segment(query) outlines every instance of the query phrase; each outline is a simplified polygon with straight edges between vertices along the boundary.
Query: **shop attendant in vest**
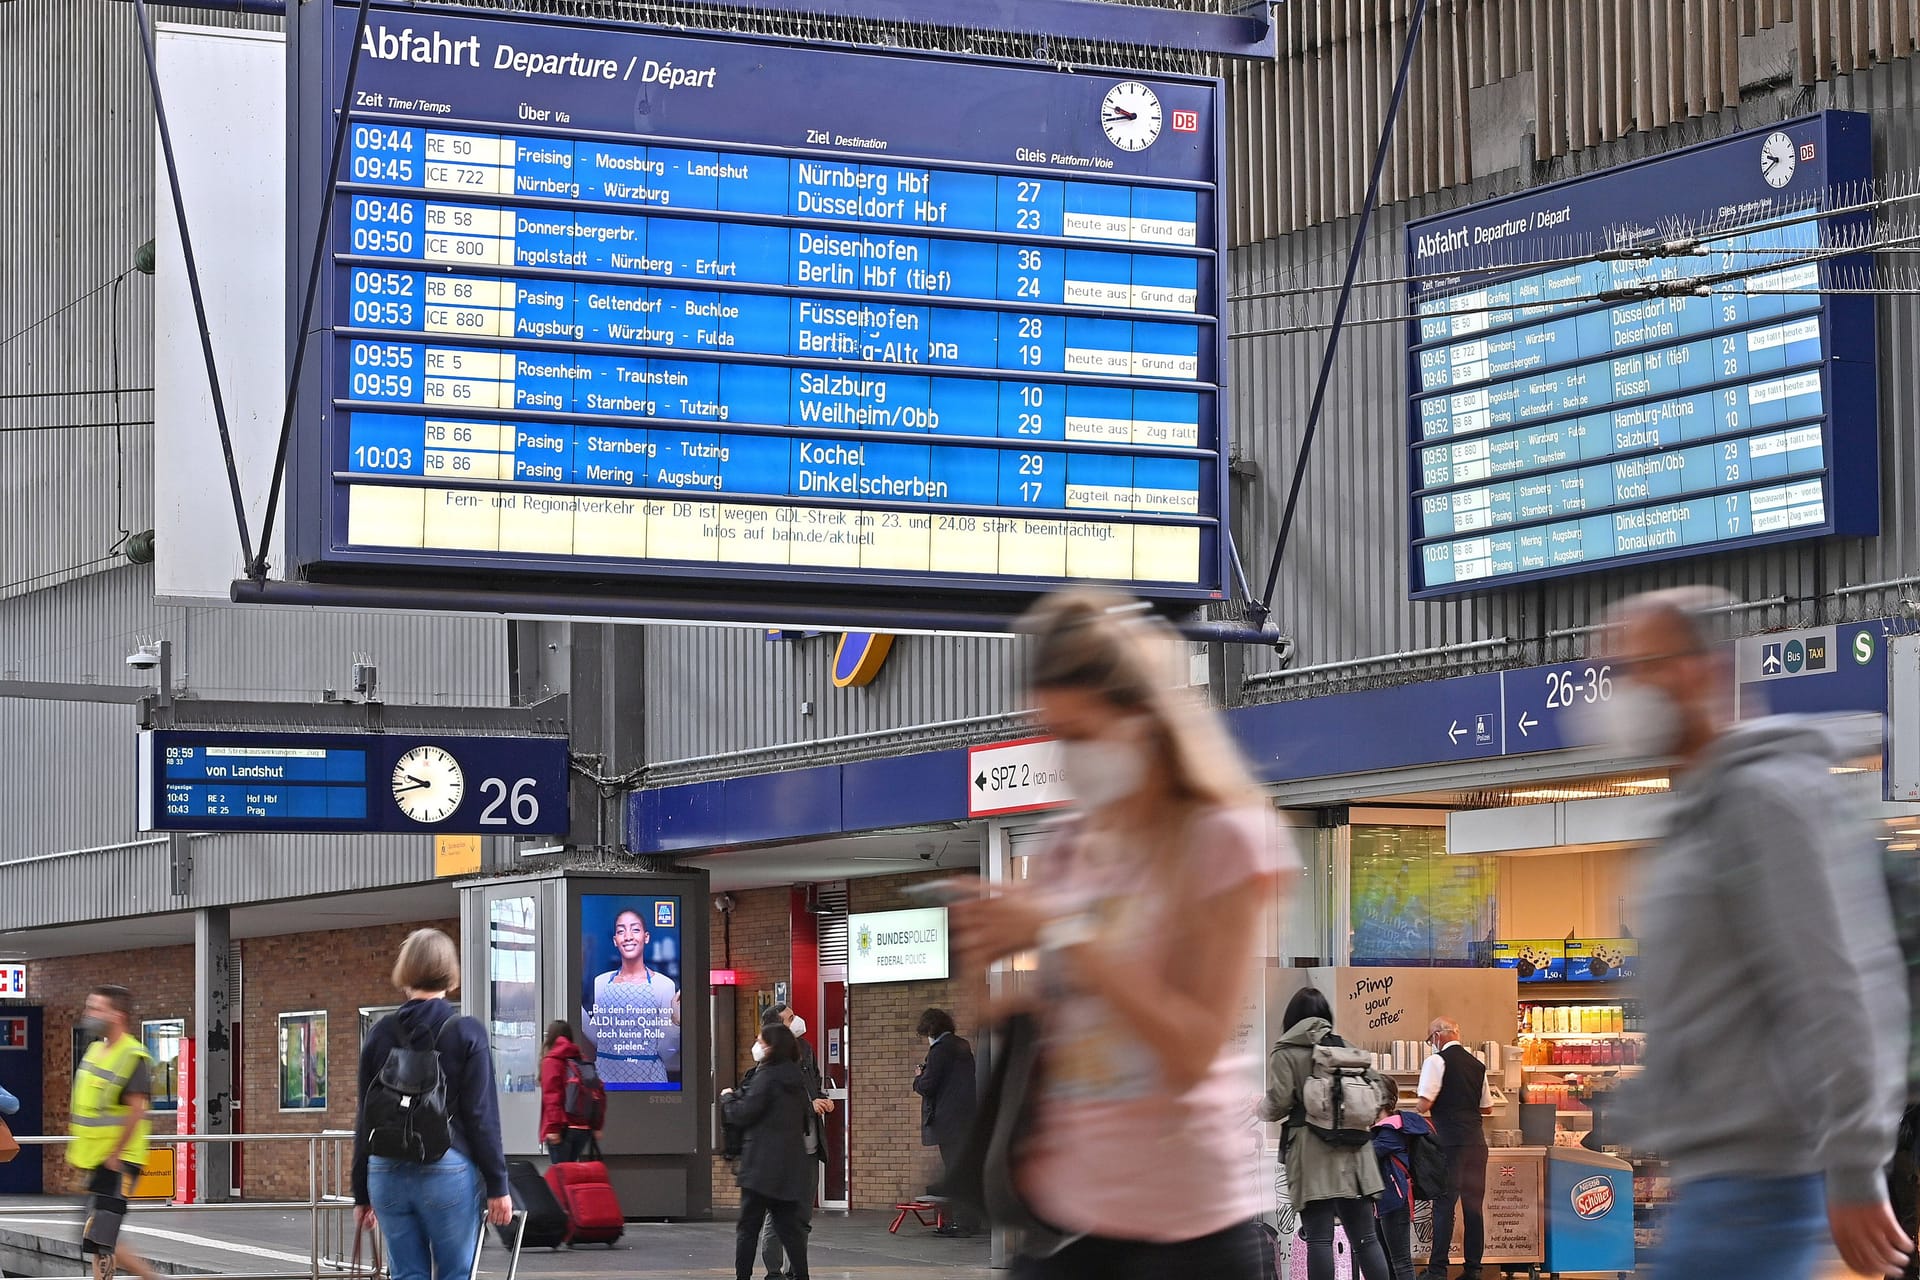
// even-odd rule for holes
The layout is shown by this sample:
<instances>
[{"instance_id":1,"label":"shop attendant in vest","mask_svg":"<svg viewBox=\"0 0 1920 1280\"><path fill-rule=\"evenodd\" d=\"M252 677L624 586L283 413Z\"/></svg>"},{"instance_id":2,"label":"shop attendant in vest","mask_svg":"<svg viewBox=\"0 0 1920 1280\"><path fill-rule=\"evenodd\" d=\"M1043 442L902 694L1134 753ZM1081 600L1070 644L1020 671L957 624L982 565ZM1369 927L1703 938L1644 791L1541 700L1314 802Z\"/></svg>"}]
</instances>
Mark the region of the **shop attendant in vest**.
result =
<instances>
[{"instance_id":1,"label":"shop attendant in vest","mask_svg":"<svg viewBox=\"0 0 1920 1280\"><path fill-rule=\"evenodd\" d=\"M1425 1274L1433 1280L1445 1280L1453 1237L1455 1201L1464 1219L1463 1280L1478 1280L1484 1253L1484 1198L1488 1151L1482 1120L1492 1114L1492 1098L1486 1068L1460 1041L1459 1024L1443 1016L1431 1024L1429 1042L1435 1051L1423 1064L1419 1084L1418 1111L1431 1119L1448 1161L1451 1191L1433 1205L1433 1250Z\"/></svg>"},{"instance_id":2,"label":"shop attendant in vest","mask_svg":"<svg viewBox=\"0 0 1920 1280\"><path fill-rule=\"evenodd\" d=\"M156 1280L156 1273L119 1238L130 1192L143 1171L148 1153L151 1060L139 1039L130 1033L132 1005L129 989L115 984L94 987L86 1000L81 1030L94 1038L75 1074L71 1104L69 1163L86 1173L90 1198L81 1242L96 1280L108 1280L119 1266L146 1280Z\"/></svg>"}]
</instances>

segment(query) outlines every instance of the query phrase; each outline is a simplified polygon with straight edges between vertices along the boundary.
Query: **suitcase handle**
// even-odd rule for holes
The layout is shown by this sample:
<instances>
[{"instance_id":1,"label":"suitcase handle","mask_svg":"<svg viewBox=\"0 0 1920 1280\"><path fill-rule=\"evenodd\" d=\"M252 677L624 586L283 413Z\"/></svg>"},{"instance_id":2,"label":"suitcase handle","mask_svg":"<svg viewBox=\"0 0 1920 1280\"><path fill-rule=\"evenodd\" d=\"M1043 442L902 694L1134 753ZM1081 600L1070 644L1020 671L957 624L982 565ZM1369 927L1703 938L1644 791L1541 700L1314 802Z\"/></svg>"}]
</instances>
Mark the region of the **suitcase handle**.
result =
<instances>
[{"instance_id":1,"label":"suitcase handle","mask_svg":"<svg viewBox=\"0 0 1920 1280\"><path fill-rule=\"evenodd\" d=\"M505 1280L515 1280L520 1259L528 1215L526 1210L514 1210L511 1219L516 1227ZM470 1270L470 1277L479 1277L479 1262L486 1238L489 1225L487 1215L482 1212Z\"/></svg>"}]
</instances>

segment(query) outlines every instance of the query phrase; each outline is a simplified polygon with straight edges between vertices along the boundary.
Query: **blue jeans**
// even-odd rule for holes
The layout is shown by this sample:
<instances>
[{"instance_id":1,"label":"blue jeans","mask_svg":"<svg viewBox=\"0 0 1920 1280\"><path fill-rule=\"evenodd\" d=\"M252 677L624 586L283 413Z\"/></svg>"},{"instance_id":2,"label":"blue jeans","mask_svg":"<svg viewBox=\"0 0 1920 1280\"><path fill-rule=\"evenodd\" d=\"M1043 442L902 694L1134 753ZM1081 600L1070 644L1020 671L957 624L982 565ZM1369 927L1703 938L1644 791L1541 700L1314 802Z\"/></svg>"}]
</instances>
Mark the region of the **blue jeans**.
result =
<instances>
[{"instance_id":1,"label":"blue jeans","mask_svg":"<svg viewBox=\"0 0 1920 1280\"><path fill-rule=\"evenodd\" d=\"M1653 1258L1652 1280L1809 1280L1825 1250L1827 1235L1823 1176L1815 1174L1790 1177L1721 1177L1688 1182L1676 1188L1675 1199L1666 1215L1665 1239Z\"/></svg>"},{"instance_id":2,"label":"blue jeans","mask_svg":"<svg viewBox=\"0 0 1920 1280\"><path fill-rule=\"evenodd\" d=\"M473 1164L457 1150L449 1149L439 1161L427 1165L372 1156L369 1166L369 1198L387 1243L390 1274L393 1280L470 1280L478 1233L483 1229L481 1183Z\"/></svg>"}]
</instances>

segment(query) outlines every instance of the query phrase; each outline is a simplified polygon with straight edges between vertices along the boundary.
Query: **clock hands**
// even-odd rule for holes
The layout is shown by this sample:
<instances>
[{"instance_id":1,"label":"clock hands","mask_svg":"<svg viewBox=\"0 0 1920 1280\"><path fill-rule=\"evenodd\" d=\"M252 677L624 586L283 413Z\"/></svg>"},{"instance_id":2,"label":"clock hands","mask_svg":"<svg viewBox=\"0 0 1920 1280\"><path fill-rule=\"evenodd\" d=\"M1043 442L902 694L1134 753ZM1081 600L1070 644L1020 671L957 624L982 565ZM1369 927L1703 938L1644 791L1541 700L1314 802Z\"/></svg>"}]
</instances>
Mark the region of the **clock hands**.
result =
<instances>
[{"instance_id":1,"label":"clock hands","mask_svg":"<svg viewBox=\"0 0 1920 1280\"><path fill-rule=\"evenodd\" d=\"M418 789L429 788L433 785L431 781L418 778L411 774L403 775L407 778L408 786L398 786L393 789L396 795L402 792Z\"/></svg>"},{"instance_id":2,"label":"clock hands","mask_svg":"<svg viewBox=\"0 0 1920 1280\"><path fill-rule=\"evenodd\" d=\"M1110 114L1105 118L1111 121L1125 120L1130 121L1138 119L1137 113L1127 111L1117 106L1113 106Z\"/></svg>"}]
</instances>

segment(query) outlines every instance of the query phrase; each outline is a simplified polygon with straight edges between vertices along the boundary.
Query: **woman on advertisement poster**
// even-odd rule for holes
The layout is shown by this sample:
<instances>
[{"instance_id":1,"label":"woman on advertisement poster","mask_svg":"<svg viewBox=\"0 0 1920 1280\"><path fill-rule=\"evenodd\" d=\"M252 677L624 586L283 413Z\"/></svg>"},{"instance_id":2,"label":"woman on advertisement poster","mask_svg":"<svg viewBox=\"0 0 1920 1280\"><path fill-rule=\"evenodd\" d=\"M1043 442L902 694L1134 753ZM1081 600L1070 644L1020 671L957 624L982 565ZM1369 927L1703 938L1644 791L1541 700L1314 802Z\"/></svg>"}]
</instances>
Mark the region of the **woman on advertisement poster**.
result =
<instances>
[{"instance_id":1,"label":"woman on advertisement poster","mask_svg":"<svg viewBox=\"0 0 1920 1280\"><path fill-rule=\"evenodd\" d=\"M600 974L592 980L590 1002L582 1014L598 1052L597 1064L608 1089L672 1088L679 1083L682 999L676 982L669 975L648 965L647 952L651 937L645 912L639 907L629 906L619 909L613 920L612 941L620 961L618 967Z\"/></svg>"}]
</instances>

